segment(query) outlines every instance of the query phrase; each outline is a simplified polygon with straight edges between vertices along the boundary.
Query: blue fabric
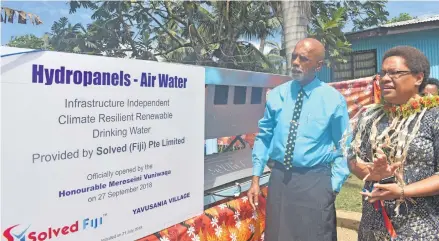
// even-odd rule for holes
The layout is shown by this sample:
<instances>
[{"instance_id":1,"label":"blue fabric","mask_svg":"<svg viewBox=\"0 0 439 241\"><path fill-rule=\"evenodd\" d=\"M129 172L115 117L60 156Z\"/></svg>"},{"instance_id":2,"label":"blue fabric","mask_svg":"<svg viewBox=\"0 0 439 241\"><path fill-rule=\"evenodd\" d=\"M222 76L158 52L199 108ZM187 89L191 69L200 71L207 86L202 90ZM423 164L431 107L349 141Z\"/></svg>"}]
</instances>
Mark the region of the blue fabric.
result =
<instances>
[{"instance_id":1,"label":"blue fabric","mask_svg":"<svg viewBox=\"0 0 439 241\"><path fill-rule=\"evenodd\" d=\"M349 117L347 108L347 104L343 95L334 88L322 82L316 77L312 82L303 87L305 93L302 110L299 120L299 126L297 132L297 137L293 153L292 166L301 167L312 167L317 165L332 164L332 175L331 179L333 190L339 192L343 184L350 174L346 158L343 155L340 144L341 138L349 126ZM257 176L261 176L264 168L269 159L283 163L285 152L285 147L290 127L290 123L292 119L297 96L301 87L298 81L293 80L283 84L275 88L269 93L263 118L258 122L259 128L259 132L256 136L252 155L253 167L253 175ZM347 145L351 143L343 143Z\"/></svg>"}]
</instances>

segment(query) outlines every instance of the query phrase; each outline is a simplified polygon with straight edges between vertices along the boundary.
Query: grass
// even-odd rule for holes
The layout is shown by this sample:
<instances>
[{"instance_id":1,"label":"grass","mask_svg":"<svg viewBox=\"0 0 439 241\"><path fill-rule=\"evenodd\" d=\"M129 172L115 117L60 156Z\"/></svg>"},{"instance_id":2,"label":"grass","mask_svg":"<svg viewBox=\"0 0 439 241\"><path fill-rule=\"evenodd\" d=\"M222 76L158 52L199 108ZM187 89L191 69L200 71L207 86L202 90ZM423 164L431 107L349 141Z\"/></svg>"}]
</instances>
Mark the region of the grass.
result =
<instances>
[{"instance_id":1,"label":"grass","mask_svg":"<svg viewBox=\"0 0 439 241\"><path fill-rule=\"evenodd\" d=\"M351 175L347 180L343 186L340 192L337 196L336 202L335 203L338 210L361 212L362 206L361 200L362 200L361 196L359 192L362 190L363 186L363 182L355 176Z\"/></svg>"}]
</instances>

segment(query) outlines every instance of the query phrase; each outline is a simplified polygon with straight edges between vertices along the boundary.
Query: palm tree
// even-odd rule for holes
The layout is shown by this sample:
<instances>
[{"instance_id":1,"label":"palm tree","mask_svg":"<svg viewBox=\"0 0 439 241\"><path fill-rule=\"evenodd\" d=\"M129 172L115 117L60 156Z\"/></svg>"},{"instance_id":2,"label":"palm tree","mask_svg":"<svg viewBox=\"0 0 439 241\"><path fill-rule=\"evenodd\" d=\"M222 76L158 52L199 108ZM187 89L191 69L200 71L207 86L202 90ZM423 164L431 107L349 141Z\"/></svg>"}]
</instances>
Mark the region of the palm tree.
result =
<instances>
[{"instance_id":1,"label":"palm tree","mask_svg":"<svg viewBox=\"0 0 439 241\"><path fill-rule=\"evenodd\" d=\"M311 7L311 1L282 1L282 7L283 25L285 46L287 65L287 75L291 67L291 55L293 51L295 46L299 40L307 37L307 29L309 22Z\"/></svg>"},{"instance_id":2,"label":"palm tree","mask_svg":"<svg viewBox=\"0 0 439 241\"><path fill-rule=\"evenodd\" d=\"M282 56L281 51L282 53L282 48L280 44L275 42L269 41L265 41L265 45L270 47L272 49L266 54L266 58L272 63L273 67L271 73L278 74L284 74L286 71L286 63L285 58Z\"/></svg>"},{"instance_id":3,"label":"palm tree","mask_svg":"<svg viewBox=\"0 0 439 241\"><path fill-rule=\"evenodd\" d=\"M273 35L280 30L280 24L272 10L269 1L250 2L240 1L214 1L205 3L197 2L163 2L168 16L160 16L168 20L162 25L166 26L166 30L161 30L157 49L167 61L214 66L235 69L243 69L255 71L270 72L276 70L271 62L263 53L264 42L258 49L248 41L255 39L263 39L263 43L266 37Z\"/></svg>"},{"instance_id":4,"label":"palm tree","mask_svg":"<svg viewBox=\"0 0 439 241\"><path fill-rule=\"evenodd\" d=\"M94 54L99 53L95 44L89 40L89 34L87 33L87 29L78 23L74 25L70 23L66 17L62 17L52 25L50 34L48 32L50 38L49 42L55 51L70 52L81 53Z\"/></svg>"}]
</instances>

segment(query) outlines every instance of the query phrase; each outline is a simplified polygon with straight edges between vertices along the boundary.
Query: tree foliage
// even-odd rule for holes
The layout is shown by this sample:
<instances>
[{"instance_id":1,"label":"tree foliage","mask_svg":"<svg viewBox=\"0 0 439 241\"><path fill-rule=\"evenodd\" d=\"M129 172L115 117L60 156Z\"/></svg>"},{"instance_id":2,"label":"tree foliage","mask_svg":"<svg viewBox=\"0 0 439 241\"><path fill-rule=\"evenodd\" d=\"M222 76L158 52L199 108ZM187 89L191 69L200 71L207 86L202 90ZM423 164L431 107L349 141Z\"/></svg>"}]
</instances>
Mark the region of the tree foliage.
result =
<instances>
[{"instance_id":1,"label":"tree foliage","mask_svg":"<svg viewBox=\"0 0 439 241\"><path fill-rule=\"evenodd\" d=\"M404 21L415 19L417 17L413 17L408 13L400 13L398 16L394 17L385 23L392 23Z\"/></svg>"},{"instance_id":2,"label":"tree foliage","mask_svg":"<svg viewBox=\"0 0 439 241\"><path fill-rule=\"evenodd\" d=\"M39 49L46 49L47 43L48 42L45 42L43 38L36 37L35 35L31 34L21 35L23 36L14 37L12 38L7 45L7 46L12 47L22 48Z\"/></svg>"},{"instance_id":3,"label":"tree foliage","mask_svg":"<svg viewBox=\"0 0 439 241\"><path fill-rule=\"evenodd\" d=\"M280 1L132 1L69 1L70 14L75 14L81 8L91 9L93 23L86 25L71 23L64 17L53 23L51 30L47 35L50 48L60 51L110 56L115 57L171 62L275 73L284 73L285 63L283 43L268 40L281 35L283 30L282 7ZM312 3L309 34L323 42L327 49L328 63L342 62L351 48L342 31L348 21L352 22L355 30L366 28L387 21L387 13L384 9L386 1L316 1ZM250 42L260 42L259 47Z\"/></svg>"},{"instance_id":4,"label":"tree foliage","mask_svg":"<svg viewBox=\"0 0 439 241\"><path fill-rule=\"evenodd\" d=\"M388 1L313 1L311 8L311 15L309 31L310 36L317 38L324 44L326 48L329 66L346 61L346 57L351 51L351 45L342 31L349 22L353 25L352 31L357 31L382 24L386 22L389 13L385 10L385 5Z\"/></svg>"}]
</instances>

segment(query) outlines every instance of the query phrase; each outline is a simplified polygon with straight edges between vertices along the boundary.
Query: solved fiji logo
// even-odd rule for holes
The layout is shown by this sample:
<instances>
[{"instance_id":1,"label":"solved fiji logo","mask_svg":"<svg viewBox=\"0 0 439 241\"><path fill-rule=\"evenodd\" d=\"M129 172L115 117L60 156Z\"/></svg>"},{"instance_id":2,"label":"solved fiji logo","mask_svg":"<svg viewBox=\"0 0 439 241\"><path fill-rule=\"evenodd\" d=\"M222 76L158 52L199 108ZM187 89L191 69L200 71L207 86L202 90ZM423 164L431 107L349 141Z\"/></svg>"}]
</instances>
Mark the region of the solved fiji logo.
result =
<instances>
[{"instance_id":1,"label":"solved fiji logo","mask_svg":"<svg viewBox=\"0 0 439 241\"><path fill-rule=\"evenodd\" d=\"M3 232L3 236L5 237L7 241L44 241L54 239L74 233L88 229L94 228L95 229L99 227L103 224L103 218L106 214L101 217L92 219L88 218L83 219L82 224L82 229L80 229L80 224L79 220L78 220L71 224L60 227L50 227L46 230L37 232L35 231L28 231L30 226L15 225L8 228Z\"/></svg>"}]
</instances>

